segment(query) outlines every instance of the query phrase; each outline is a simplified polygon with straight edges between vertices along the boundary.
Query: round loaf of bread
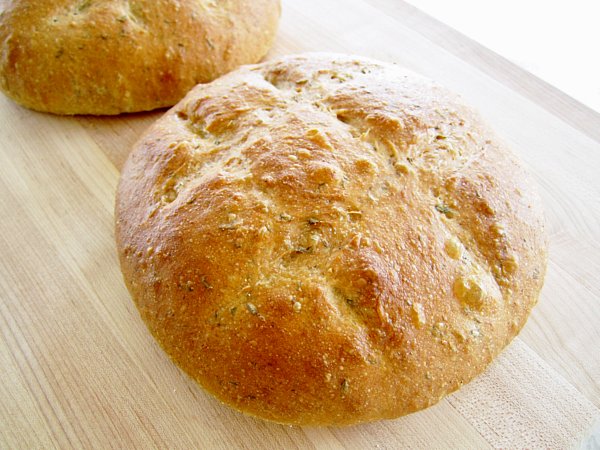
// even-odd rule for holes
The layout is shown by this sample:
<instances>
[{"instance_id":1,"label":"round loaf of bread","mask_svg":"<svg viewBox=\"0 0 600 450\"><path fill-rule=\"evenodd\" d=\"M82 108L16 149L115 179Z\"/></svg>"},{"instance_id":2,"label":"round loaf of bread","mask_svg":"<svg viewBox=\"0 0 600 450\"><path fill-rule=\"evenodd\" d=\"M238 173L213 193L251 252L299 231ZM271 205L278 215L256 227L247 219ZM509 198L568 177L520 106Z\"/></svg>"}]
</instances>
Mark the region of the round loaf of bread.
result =
<instances>
[{"instance_id":1,"label":"round loaf of bread","mask_svg":"<svg viewBox=\"0 0 600 450\"><path fill-rule=\"evenodd\" d=\"M199 86L155 124L135 146L122 173L116 201L116 233L123 275L145 323L169 356L209 392L240 411L272 421L289 424L340 425L396 417L430 406L483 371L523 326L540 293L546 268L547 247L540 201L523 168L474 113L459 98L436 84L393 65L341 55L306 54L241 68L209 84Z\"/></svg>"},{"instance_id":2,"label":"round loaf of bread","mask_svg":"<svg viewBox=\"0 0 600 450\"><path fill-rule=\"evenodd\" d=\"M266 54L274 38L280 13L280 0L7 0L0 3L0 87L13 100L31 109L60 114L92 114L99 115L150 110L175 104L197 83L209 81L241 65L256 62Z\"/></svg>"}]
</instances>

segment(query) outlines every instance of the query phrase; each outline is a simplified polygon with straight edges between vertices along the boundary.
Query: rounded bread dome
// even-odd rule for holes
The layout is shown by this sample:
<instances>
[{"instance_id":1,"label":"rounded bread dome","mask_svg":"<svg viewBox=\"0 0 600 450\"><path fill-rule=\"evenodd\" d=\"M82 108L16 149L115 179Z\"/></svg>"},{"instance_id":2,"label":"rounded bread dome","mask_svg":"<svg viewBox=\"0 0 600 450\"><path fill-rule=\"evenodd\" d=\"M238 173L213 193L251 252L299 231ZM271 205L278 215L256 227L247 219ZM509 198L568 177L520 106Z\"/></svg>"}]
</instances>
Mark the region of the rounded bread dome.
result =
<instances>
[{"instance_id":1,"label":"rounded bread dome","mask_svg":"<svg viewBox=\"0 0 600 450\"><path fill-rule=\"evenodd\" d=\"M540 201L525 171L510 152L460 98L432 82L396 66L363 58L325 54L304 54L241 68L209 84L198 86L164 116L136 144L123 171L117 194L115 230L124 278L145 323L169 356L203 387L228 405L249 414L280 423L304 425L340 425L396 417L430 406L480 373L522 328L541 291L546 265L546 239Z\"/></svg>"},{"instance_id":2,"label":"rounded bread dome","mask_svg":"<svg viewBox=\"0 0 600 450\"><path fill-rule=\"evenodd\" d=\"M280 14L280 0L10 0L0 5L0 88L15 101L31 109L60 114L86 114L105 115L150 110L175 104L196 84L209 81L241 65L256 62L266 54L273 41Z\"/></svg>"}]
</instances>

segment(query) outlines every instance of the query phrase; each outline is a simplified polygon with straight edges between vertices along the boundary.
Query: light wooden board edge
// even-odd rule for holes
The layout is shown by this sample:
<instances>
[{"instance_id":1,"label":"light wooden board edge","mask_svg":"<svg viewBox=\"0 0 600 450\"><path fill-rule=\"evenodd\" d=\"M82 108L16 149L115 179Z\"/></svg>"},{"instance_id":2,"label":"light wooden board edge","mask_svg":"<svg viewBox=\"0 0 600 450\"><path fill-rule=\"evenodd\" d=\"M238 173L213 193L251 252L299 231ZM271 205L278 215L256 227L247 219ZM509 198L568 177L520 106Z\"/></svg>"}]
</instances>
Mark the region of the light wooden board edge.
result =
<instances>
[{"instance_id":1,"label":"light wooden board edge","mask_svg":"<svg viewBox=\"0 0 600 450\"><path fill-rule=\"evenodd\" d=\"M502 56L483 46L467 36L432 17L410 4L402 0L391 2L384 0L365 0L370 4L396 17L403 17L403 21L408 23L413 22L416 30L425 37L469 64L480 69L488 75L537 104L543 107L552 114L600 143L600 113L569 96L559 89L553 86Z\"/></svg>"}]
</instances>

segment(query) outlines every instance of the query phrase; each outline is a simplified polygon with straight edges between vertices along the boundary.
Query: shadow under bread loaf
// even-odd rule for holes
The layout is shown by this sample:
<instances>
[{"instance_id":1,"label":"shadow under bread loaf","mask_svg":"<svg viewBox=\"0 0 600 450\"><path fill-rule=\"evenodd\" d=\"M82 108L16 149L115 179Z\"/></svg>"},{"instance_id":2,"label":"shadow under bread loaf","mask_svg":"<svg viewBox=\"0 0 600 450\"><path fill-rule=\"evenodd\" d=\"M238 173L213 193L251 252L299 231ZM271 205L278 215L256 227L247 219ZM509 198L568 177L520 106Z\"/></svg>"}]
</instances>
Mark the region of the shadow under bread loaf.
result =
<instances>
[{"instance_id":1,"label":"shadow under bread loaf","mask_svg":"<svg viewBox=\"0 0 600 450\"><path fill-rule=\"evenodd\" d=\"M15 101L31 109L60 114L84 114L105 115L150 110L175 104L196 84L209 81L241 65L259 61L268 51L274 39L280 14L279 0L52 0L13 0L0 3L0 88Z\"/></svg>"},{"instance_id":2,"label":"shadow under bread loaf","mask_svg":"<svg viewBox=\"0 0 600 450\"><path fill-rule=\"evenodd\" d=\"M218 399L243 412L279 423L303 425L342 425L401 416L430 406L479 374L522 328L539 295L545 274L547 247L541 203L527 174L512 154L461 99L436 84L393 65L356 57L326 54L305 54L245 67L191 91L137 142L123 170L116 198L116 238L124 278L145 323L172 360Z\"/></svg>"}]
</instances>

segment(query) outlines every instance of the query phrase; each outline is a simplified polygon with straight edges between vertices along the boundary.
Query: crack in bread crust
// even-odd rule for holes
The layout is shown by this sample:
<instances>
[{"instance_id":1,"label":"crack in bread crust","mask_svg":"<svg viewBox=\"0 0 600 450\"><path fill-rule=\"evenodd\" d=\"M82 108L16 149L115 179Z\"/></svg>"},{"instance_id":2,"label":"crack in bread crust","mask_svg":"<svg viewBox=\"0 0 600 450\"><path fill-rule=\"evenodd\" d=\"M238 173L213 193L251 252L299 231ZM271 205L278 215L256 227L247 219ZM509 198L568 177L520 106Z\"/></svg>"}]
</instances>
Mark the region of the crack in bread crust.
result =
<instances>
[{"instance_id":1,"label":"crack in bread crust","mask_svg":"<svg viewBox=\"0 0 600 450\"><path fill-rule=\"evenodd\" d=\"M168 354L211 393L242 411L278 422L300 424L344 424L394 417L426 407L479 374L522 327L541 290L546 258L544 227L538 199L525 174L508 151L459 98L435 84L389 64L343 56L314 54L290 57L240 69L208 85L198 86L147 133L134 149L123 172L117 199L117 237L124 277L143 318Z\"/></svg>"}]
</instances>

